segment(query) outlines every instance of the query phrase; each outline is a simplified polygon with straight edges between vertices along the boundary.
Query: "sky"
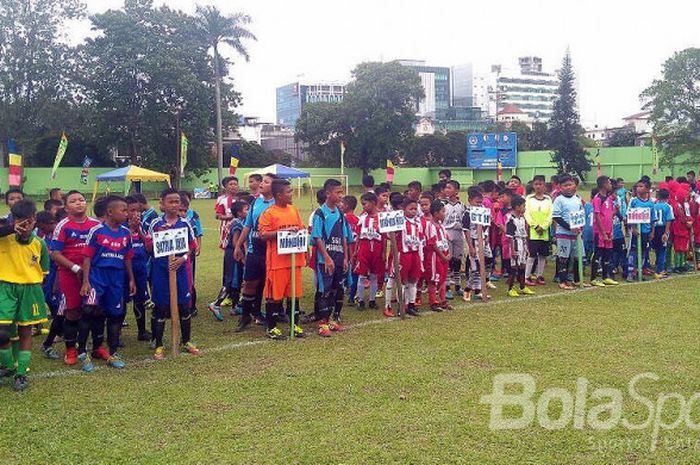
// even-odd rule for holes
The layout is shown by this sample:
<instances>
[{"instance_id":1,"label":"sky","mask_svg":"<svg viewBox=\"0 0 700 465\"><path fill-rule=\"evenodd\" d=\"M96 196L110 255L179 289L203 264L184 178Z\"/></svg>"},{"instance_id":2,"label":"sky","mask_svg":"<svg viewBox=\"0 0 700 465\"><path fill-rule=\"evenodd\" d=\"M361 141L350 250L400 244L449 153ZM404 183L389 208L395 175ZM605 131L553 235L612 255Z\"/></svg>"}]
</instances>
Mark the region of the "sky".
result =
<instances>
[{"instance_id":1,"label":"sky","mask_svg":"<svg viewBox=\"0 0 700 465\"><path fill-rule=\"evenodd\" d=\"M518 56L542 56L544 71L557 70L566 49L570 49L578 83L581 120L585 126L613 127L621 124L621 118L640 111L639 93L661 74L663 62L676 51L700 45L700 37L697 33L697 19L700 15L700 3L676 0L655 1L641 0L536 0L462 1L372 0L289 0L285 1L253 0L156 0L155 4L164 4L193 14L198 3L216 5L223 13L244 12L253 18L249 28L259 39L248 44L250 62L231 54L234 63L230 76L244 100L239 114L275 121L275 87L300 80L346 81L355 64L365 61L389 61L395 59L421 59L432 65L443 66L471 63L478 69L488 69L491 64L516 65ZM88 11L92 13L122 6L122 0L86 0ZM70 28L70 41L79 42L90 31L87 19L83 24Z\"/></svg>"}]
</instances>

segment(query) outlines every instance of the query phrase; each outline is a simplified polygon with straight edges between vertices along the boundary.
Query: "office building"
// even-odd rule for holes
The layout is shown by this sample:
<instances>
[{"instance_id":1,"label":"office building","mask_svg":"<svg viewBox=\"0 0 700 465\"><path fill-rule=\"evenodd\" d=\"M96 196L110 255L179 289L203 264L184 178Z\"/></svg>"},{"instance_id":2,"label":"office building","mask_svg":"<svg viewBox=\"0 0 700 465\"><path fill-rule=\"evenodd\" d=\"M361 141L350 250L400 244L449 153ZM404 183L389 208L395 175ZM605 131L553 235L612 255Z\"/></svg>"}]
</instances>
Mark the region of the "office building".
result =
<instances>
[{"instance_id":1,"label":"office building","mask_svg":"<svg viewBox=\"0 0 700 465\"><path fill-rule=\"evenodd\" d=\"M345 93L345 84L339 83L324 82L308 83L295 82L276 88L276 120L277 124L289 127L294 127L305 105L309 103L320 102L339 102L343 100Z\"/></svg>"},{"instance_id":2,"label":"office building","mask_svg":"<svg viewBox=\"0 0 700 465\"><path fill-rule=\"evenodd\" d=\"M416 113L418 117L430 117L439 119L443 118L451 104L451 88L450 77L451 71L449 67L428 66L424 60L398 60L401 65L415 70L419 75L424 92L424 96L417 105Z\"/></svg>"}]
</instances>

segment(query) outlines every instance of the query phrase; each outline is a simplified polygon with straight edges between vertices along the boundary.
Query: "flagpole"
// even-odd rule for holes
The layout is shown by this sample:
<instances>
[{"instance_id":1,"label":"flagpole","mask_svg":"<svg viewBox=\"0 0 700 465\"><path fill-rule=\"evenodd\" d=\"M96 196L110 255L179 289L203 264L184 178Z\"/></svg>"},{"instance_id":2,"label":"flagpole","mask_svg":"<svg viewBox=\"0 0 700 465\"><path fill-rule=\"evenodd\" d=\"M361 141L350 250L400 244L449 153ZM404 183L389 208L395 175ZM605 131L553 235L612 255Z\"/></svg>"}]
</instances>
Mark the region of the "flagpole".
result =
<instances>
[{"instance_id":1,"label":"flagpole","mask_svg":"<svg viewBox=\"0 0 700 465\"><path fill-rule=\"evenodd\" d=\"M180 175L182 171L181 162L181 140L180 117L180 110L178 109L176 113L176 165L175 184L179 191L181 184Z\"/></svg>"}]
</instances>

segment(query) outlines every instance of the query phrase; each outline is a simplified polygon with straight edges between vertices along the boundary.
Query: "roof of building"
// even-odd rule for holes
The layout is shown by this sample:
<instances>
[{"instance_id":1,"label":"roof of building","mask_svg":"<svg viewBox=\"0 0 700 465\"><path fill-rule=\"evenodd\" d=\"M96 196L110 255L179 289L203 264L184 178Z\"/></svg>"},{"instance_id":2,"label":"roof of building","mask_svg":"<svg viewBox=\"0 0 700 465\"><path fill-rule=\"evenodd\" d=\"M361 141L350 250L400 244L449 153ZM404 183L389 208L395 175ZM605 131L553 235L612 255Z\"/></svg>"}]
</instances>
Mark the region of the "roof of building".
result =
<instances>
[{"instance_id":1,"label":"roof of building","mask_svg":"<svg viewBox=\"0 0 700 465\"><path fill-rule=\"evenodd\" d=\"M644 119L648 119L650 115L650 112L646 111L636 113L632 115L622 118L622 120L627 120Z\"/></svg>"},{"instance_id":2,"label":"roof of building","mask_svg":"<svg viewBox=\"0 0 700 465\"><path fill-rule=\"evenodd\" d=\"M501 109L498 113L498 115L507 114L522 114L526 113L517 106L517 105L508 103L510 104L508 104L504 105L503 109Z\"/></svg>"}]
</instances>

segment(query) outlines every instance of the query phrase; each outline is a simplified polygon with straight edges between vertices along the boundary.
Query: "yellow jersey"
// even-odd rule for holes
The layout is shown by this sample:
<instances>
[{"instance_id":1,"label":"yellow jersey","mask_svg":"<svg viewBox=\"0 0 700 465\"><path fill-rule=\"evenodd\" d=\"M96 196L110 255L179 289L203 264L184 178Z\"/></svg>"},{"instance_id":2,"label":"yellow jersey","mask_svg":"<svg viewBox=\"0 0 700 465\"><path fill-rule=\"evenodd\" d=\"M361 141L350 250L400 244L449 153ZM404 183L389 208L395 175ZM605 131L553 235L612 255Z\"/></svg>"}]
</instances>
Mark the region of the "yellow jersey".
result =
<instances>
[{"instance_id":1,"label":"yellow jersey","mask_svg":"<svg viewBox=\"0 0 700 465\"><path fill-rule=\"evenodd\" d=\"M24 241L16 234L0 237L0 281L18 284L41 284L49 270L50 262L48 249L44 240L32 234L28 240Z\"/></svg>"}]
</instances>

